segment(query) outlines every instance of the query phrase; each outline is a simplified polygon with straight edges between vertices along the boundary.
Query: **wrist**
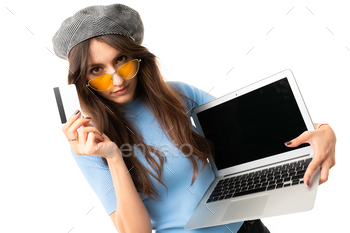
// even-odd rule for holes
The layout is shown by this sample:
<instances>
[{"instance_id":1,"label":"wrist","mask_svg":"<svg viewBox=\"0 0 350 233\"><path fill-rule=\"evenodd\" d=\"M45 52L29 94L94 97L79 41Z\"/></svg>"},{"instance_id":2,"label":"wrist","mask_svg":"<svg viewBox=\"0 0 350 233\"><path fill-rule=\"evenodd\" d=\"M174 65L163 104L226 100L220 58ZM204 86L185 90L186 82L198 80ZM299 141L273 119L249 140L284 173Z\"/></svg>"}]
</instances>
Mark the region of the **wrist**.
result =
<instances>
[{"instance_id":1,"label":"wrist","mask_svg":"<svg viewBox=\"0 0 350 233\"><path fill-rule=\"evenodd\" d=\"M119 160L123 160L122 156L121 155L119 150L118 149L114 155L109 157L105 157L106 160L108 164L118 162Z\"/></svg>"},{"instance_id":2,"label":"wrist","mask_svg":"<svg viewBox=\"0 0 350 233\"><path fill-rule=\"evenodd\" d=\"M109 167L110 167L114 164L118 164L118 158L117 160L116 156L112 156L114 157L106 157L106 161L107 161Z\"/></svg>"}]
</instances>

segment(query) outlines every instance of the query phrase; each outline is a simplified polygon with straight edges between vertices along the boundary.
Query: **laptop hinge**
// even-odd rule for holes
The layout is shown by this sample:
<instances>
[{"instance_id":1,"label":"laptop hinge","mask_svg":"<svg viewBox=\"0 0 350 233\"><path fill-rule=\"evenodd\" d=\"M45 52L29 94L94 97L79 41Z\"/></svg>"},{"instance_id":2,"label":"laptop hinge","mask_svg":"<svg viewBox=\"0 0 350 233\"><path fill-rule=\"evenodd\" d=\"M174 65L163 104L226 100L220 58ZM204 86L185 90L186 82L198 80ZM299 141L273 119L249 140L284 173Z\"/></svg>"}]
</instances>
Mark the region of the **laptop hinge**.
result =
<instances>
[{"instance_id":1,"label":"laptop hinge","mask_svg":"<svg viewBox=\"0 0 350 233\"><path fill-rule=\"evenodd\" d=\"M284 160L274 163L269 164L254 168L242 171L236 172L222 176L225 177L235 175L235 174L246 173L250 171L263 168L269 166L269 167L274 165L277 164L283 163L286 164L285 160L286 161L293 160L297 160L303 157L309 157L310 155L311 154L307 154L305 155L299 156L292 159L288 159Z\"/></svg>"}]
</instances>

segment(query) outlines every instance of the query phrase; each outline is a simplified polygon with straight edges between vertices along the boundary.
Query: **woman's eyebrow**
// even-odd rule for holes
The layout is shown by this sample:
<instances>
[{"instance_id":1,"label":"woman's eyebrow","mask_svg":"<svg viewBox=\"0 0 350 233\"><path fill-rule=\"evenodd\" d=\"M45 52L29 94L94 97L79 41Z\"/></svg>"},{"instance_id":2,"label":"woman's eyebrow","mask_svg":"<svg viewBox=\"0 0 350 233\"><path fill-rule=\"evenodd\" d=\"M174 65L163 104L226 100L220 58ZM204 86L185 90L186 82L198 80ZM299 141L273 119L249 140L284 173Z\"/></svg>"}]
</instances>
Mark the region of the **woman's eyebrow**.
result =
<instances>
[{"instance_id":1,"label":"woman's eyebrow","mask_svg":"<svg viewBox=\"0 0 350 233\"><path fill-rule=\"evenodd\" d=\"M100 63L94 63L92 64L88 64L88 68L87 66L88 70L90 67L100 66L104 64ZM113 62L117 59L122 55L122 52L119 52L112 60Z\"/></svg>"}]
</instances>

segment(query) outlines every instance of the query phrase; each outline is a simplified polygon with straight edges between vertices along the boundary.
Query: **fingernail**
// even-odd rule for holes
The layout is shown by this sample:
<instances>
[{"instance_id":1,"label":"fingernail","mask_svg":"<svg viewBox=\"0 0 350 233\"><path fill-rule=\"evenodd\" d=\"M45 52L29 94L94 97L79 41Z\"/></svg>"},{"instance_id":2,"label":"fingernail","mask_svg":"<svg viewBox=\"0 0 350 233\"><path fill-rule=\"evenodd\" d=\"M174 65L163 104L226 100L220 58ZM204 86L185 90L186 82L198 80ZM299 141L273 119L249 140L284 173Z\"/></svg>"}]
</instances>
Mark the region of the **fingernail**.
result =
<instances>
[{"instance_id":1,"label":"fingernail","mask_svg":"<svg viewBox=\"0 0 350 233\"><path fill-rule=\"evenodd\" d=\"M90 121L91 117L86 116L83 118L88 119L89 119Z\"/></svg>"},{"instance_id":2,"label":"fingernail","mask_svg":"<svg viewBox=\"0 0 350 233\"><path fill-rule=\"evenodd\" d=\"M74 115L78 115L80 111L81 110L76 110L74 113Z\"/></svg>"},{"instance_id":3,"label":"fingernail","mask_svg":"<svg viewBox=\"0 0 350 233\"><path fill-rule=\"evenodd\" d=\"M291 143L293 142L289 141L284 144L287 146L293 144Z\"/></svg>"}]
</instances>

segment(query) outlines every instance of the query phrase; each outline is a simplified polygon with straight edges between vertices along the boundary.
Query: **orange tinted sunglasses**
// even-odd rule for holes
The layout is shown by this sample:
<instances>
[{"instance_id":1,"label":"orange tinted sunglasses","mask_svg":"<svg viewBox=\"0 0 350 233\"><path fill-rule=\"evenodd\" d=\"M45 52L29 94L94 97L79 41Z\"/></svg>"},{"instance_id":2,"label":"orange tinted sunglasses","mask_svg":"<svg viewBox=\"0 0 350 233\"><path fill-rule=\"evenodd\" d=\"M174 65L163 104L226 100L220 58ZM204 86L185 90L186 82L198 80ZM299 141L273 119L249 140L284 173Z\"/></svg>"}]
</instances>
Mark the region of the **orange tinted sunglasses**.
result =
<instances>
[{"instance_id":1,"label":"orange tinted sunglasses","mask_svg":"<svg viewBox=\"0 0 350 233\"><path fill-rule=\"evenodd\" d=\"M113 74L116 73L122 78L125 79L131 79L135 77L139 70L141 59L134 59L119 67L117 71L110 74L106 74L100 75L90 80L89 81L87 85L88 86L97 91L105 91L109 89L112 85L113 81Z\"/></svg>"}]
</instances>

